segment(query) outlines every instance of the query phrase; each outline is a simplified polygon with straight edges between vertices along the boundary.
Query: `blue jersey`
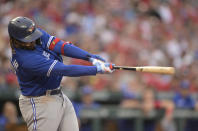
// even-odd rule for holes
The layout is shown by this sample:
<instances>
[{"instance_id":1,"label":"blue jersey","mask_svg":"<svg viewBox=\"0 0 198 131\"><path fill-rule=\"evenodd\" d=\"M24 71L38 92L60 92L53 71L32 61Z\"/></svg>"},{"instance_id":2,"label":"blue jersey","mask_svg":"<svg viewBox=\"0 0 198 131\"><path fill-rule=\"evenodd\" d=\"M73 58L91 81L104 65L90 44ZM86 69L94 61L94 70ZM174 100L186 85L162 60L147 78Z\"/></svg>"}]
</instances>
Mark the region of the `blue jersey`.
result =
<instances>
[{"instance_id":1,"label":"blue jersey","mask_svg":"<svg viewBox=\"0 0 198 131\"><path fill-rule=\"evenodd\" d=\"M15 52L16 53L12 54L11 63L15 69L19 84L22 94L26 96L38 96L43 95L46 91L46 90L58 88L62 79L63 76L68 76L75 77L89 75L96 75L97 71L96 67L94 66L69 65L64 65L62 62L62 55L85 60L88 60L90 55L93 55L85 51L71 44L72 43L65 42L55 37L50 35L46 32L44 30L40 29L40 30L43 34L41 37L41 43L40 45L36 45L35 50L28 50L17 48L15 48Z\"/></svg>"},{"instance_id":2,"label":"blue jersey","mask_svg":"<svg viewBox=\"0 0 198 131\"><path fill-rule=\"evenodd\" d=\"M183 96L181 95L183 94L178 93L177 92L173 98L173 100L175 104L176 108L183 108L190 109L194 108L196 103L192 96L190 96L190 95L185 97Z\"/></svg>"}]
</instances>

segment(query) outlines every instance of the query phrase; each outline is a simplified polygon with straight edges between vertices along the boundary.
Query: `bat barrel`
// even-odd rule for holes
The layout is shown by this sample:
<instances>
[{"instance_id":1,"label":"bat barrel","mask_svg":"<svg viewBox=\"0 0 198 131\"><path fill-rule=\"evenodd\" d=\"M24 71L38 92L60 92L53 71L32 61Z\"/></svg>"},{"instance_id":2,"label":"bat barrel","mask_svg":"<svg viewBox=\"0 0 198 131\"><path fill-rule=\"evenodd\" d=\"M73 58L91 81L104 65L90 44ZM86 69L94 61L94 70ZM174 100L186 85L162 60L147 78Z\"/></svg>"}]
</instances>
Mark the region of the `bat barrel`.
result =
<instances>
[{"instance_id":1,"label":"bat barrel","mask_svg":"<svg viewBox=\"0 0 198 131\"><path fill-rule=\"evenodd\" d=\"M145 67L138 67L137 66L136 71L145 72L155 73L162 74L167 74L171 75L175 73L175 69L172 67L167 67L153 66L149 66Z\"/></svg>"},{"instance_id":2,"label":"bat barrel","mask_svg":"<svg viewBox=\"0 0 198 131\"><path fill-rule=\"evenodd\" d=\"M149 66L135 67L121 66L114 66L113 69L126 70L130 70L140 72L154 73L163 74L167 74L171 75L175 73L175 69L172 67L167 67L153 66Z\"/></svg>"}]
</instances>

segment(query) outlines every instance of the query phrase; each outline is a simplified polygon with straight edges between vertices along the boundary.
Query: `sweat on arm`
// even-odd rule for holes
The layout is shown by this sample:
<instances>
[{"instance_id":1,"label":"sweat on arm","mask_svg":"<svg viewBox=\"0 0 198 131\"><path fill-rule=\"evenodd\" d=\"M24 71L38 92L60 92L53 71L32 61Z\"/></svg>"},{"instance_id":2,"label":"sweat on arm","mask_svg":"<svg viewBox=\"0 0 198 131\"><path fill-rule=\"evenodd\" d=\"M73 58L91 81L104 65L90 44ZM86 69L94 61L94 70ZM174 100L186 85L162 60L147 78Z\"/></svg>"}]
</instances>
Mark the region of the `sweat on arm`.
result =
<instances>
[{"instance_id":1,"label":"sweat on arm","mask_svg":"<svg viewBox=\"0 0 198 131\"><path fill-rule=\"evenodd\" d=\"M88 53L88 52L81 49L76 46L74 46L71 42L67 42L63 41L58 38L54 37L49 46L49 49L59 54L63 54L62 55L70 57L75 58L86 60L88 61L90 59L88 58L92 56L92 54Z\"/></svg>"},{"instance_id":2,"label":"sweat on arm","mask_svg":"<svg viewBox=\"0 0 198 131\"><path fill-rule=\"evenodd\" d=\"M34 74L32 75L41 76L46 76L48 77L52 75L56 75L67 76L74 77L90 75L96 75L97 71L97 70L95 66L91 66L73 65L65 65L57 60L47 59L44 57L39 56L41 55L37 55L34 57L30 57L28 62L24 62L22 65L22 69L27 72Z\"/></svg>"}]
</instances>

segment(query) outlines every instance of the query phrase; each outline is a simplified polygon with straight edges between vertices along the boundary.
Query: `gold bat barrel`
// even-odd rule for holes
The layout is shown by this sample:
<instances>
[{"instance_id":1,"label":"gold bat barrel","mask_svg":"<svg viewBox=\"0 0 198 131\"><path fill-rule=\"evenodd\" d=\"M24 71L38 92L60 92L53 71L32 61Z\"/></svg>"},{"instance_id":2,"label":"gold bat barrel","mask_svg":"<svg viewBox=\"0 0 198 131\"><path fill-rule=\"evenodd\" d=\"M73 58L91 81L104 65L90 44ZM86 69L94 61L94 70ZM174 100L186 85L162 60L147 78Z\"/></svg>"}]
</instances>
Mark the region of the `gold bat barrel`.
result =
<instances>
[{"instance_id":1,"label":"gold bat barrel","mask_svg":"<svg viewBox=\"0 0 198 131\"><path fill-rule=\"evenodd\" d=\"M175 74L175 68L173 67L168 67L154 66L147 66L137 67L123 66L113 66L113 69L124 70L128 70L140 72L146 72L151 73L164 74L171 75Z\"/></svg>"},{"instance_id":2,"label":"gold bat barrel","mask_svg":"<svg viewBox=\"0 0 198 131\"><path fill-rule=\"evenodd\" d=\"M153 66L145 66L141 67L135 67L136 69L136 71L143 72L155 73L164 74L170 74L171 75L175 73L175 68L171 67L167 67Z\"/></svg>"}]
</instances>

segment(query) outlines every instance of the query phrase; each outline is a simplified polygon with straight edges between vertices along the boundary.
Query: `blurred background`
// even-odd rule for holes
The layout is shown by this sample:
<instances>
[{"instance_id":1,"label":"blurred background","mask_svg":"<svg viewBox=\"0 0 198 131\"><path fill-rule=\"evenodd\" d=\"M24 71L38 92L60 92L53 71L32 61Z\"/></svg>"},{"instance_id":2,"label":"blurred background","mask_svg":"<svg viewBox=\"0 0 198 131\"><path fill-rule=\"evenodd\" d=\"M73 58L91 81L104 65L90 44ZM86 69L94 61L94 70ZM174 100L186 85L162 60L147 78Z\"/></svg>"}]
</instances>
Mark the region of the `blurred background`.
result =
<instances>
[{"instance_id":1,"label":"blurred background","mask_svg":"<svg viewBox=\"0 0 198 131\"><path fill-rule=\"evenodd\" d=\"M72 101L78 117L81 131L198 131L198 106L197 102L198 98L198 43L198 1L194 0L50 0L0 0L0 115L0 131L26 131L27 129L21 115L18 105L18 99L20 92L16 77L9 61L11 55L11 51L9 47L9 39L7 29L8 21L17 16L25 16L34 20L38 27L42 28L51 34L56 36L66 41L70 41L75 45L94 54L99 54L110 62L120 65L135 66L144 66L148 65L157 66L171 66L175 67L177 71L174 76L162 75L124 71L116 71L111 75L100 75L89 77L83 77L73 78L65 77L62 81L62 87L64 92ZM64 64L73 64L90 65L87 62L75 59L64 57Z\"/></svg>"}]
</instances>

